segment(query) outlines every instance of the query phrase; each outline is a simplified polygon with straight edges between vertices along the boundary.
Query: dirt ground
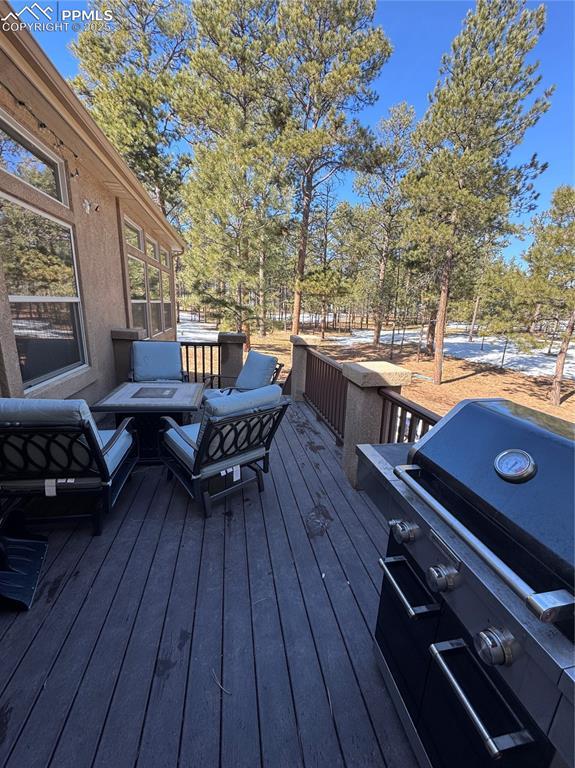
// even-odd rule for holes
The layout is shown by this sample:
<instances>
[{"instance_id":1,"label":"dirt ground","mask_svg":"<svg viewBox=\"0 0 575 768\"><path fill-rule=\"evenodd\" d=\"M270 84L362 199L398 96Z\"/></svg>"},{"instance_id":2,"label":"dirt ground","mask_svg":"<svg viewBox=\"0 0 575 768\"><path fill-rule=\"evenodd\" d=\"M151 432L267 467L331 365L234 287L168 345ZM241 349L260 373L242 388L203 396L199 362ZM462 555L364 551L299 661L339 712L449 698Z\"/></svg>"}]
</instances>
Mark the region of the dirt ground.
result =
<instances>
[{"instance_id":1,"label":"dirt ground","mask_svg":"<svg viewBox=\"0 0 575 768\"><path fill-rule=\"evenodd\" d=\"M418 362L414 345L406 345L401 355L395 348L392 362L408 368L415 374L411 385L402 389L403 395L440 415L444 414L462 399L469 398L502 397L575 423L575 380L566 380L562 385L562 404L557 408L549 403L548 396L551 381L549 377L533 377L508 370L500 370L492 366L446 357L444 361L444 381L440 387L427 380L432 376L433 360L423 356ZM321 351L341 361L389 360L389 345L382 345L378 350L369 344L359 343L349 347L321 341L318 336L306 336L310 343L318 346ZM254 336L251 341L254 349L276 355L285 366L285 371L289 370L291 353L288 333L276 331L266 337Z\"/></svg>"}]
</instances>

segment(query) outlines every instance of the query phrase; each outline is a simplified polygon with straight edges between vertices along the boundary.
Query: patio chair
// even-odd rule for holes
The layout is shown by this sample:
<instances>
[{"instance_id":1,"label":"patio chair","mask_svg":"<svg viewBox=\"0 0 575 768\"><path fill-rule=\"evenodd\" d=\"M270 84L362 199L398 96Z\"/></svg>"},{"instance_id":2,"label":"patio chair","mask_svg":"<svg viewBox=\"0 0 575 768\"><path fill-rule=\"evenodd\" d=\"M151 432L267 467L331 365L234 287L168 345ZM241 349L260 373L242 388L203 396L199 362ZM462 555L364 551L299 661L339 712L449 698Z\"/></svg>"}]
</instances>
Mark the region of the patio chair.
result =
<instances>
[{"instance_id":1,"label":"patio chair","mask_svg":"<svg viewBox=\"0 0 575 768\"><path fill-rule=\"evenodd\" d=\"M283 367L276 357L260 353L254 350L250 350L243 366L232 387L208 389L204 392L204 401L208 401L214 398L234 393L257 389L271 384L275 384ZM207 385L216 378L218 374L205 377L203 382Z\"/></svg>"},{"instance_id":2,"label":"patio chair","mask_svg":"<svg viewBox=\"0 0 575 768\"><path fill-rule=\"evenodd\" d=\"M137 435L133 431L132 418L124 419L116 430L99 430L85 400L65 400L0 398L0 504L5 498L88 494L98 496L101 503L69 519L89 517L92 521L94 535L101 534L103 518L111 509L138 459Z\"/></svg>"},{"instance_id":3,"label":"patio chair","mask_svg":"<svg viewBox=\"0 0 575 768\"><path fill-rule=\"evenodd\" d=\"M224 497L256 479L259 491L263 491L263 473L269 472L269 453L274 435L289 403L281 399L281 388L277 385L271 385L252 391L235 393L228 396L215 398L206 403L202 422L181 427L169 417L163 417L165 428L161 439L162 455L169 471L169 476L174 475L196 501L200 502L205 515L211 515L212 502ZM230 472L232 476L232 485L210 494L208 486L211 479L223 475L226 481ZM242 468L248 468L254 472L253 476L242 480Z\"/></svg>"},{"instance_id":4,"label":"patio chair","mask_svg":"<svg viewBox=\"0 0 575 768\"><path fill-rule=\"evenodd\" d=\"M130 380L136 382L175 381L188 381L188 376L182 368L181 345L176 341L151 341L136 341L132 343L131 354L132 358L131 365Z\"/></svg>"}]
</instances>

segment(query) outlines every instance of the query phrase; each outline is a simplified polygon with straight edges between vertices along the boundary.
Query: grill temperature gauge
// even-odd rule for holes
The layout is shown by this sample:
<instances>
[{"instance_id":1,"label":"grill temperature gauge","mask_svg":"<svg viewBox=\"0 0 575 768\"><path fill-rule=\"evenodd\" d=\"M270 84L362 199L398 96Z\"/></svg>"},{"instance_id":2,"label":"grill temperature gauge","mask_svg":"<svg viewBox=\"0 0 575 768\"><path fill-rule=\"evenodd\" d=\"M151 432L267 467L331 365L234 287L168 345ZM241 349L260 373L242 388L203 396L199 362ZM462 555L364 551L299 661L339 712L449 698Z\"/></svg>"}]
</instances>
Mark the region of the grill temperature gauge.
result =
<instances>
[{"instance_id":1,"label":"grill temperature gauge","mask_svg":"<svg viewBox=\"0 0 575 768\"><path fill-rule=\"evenodd\" d=\"M505 480L509 482L523 482L533 477L536 471L536 465L532 456L525 451L520 449L508 449L497 455L494 462L494 466L497 473Z\"/></svg>"}]
</instances>

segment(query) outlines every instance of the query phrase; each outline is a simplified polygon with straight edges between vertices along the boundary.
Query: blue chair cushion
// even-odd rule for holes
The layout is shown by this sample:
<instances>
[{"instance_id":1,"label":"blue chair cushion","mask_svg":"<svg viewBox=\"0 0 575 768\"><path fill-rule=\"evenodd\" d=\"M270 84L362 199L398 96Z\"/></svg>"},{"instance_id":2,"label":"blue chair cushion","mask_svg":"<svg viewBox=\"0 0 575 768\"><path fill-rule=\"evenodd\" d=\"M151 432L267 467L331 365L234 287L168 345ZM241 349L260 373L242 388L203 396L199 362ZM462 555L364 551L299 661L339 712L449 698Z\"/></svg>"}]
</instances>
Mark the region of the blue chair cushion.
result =
<instances>
[{"instance_id":1,"label":"blue chair cushion","mask_svg":"<svg viewBox=\"0 0 575 768\"><path fill-rule=\"evenodd\" d=\"M204 391L203 396L203 401L211 400L216 397L226 396L229 394L229 390L217 389L213 388L209 388Z\"/></svg>"},{"instance_id":2,"label":"blue chair cushion","mask_svg":"<svg viewBox=\"0 0 575 768\"><path fill-rule=\"evenodd\" d=\"M239 389L249 390L269 385L277 363L277 358L272 356L262 354L254 350L250 350L247 356L246 360L234 386Z\"/></svg>"},{"instance_id":3,"label":"blue chair cushion","mask_svg":"<svg viewBox=\"0 0 575 768\"><path fill-rule=\"evenodd\" d=\"M179 342L143 341L137 341L132 343L132 364L133 378L135 382L170 380L182 380L182 369L181 348Z\"/></svg>"},{"instance_id":4,"label":"blue chair cushion","mask_svg":"<svg viewBox=\"0 0 575 768\"><path fill-rule=\"evenodd\" d=\"M18 422L22 424L50 424L68 426L73 426L84 422L90 425L99 443L103 445L99 432L87 403L83 400L67 400L16 398L0 398L0 422Z\"/></svg>"},{"instance_id":5,"label":"blue chair cushion","mask_svg":"<svg viewBox=\"0 0 575 768\"><path fill-rule=\"evenodd\" d=\"M119 439L109 453L105 454L105 460L111 475L121 463L130 449L133 443L133 438L131 434L128 430L124 430ZM115 430L98 430L99 436L104 448L115 433Z\"/></svg>"},{"instance_id":6,"label":"blue chair cushion","mask_svg":"<svg viewBox=\"0 0 575 768\"><path fill-rule=\"evenodd\" d=\"M268 385L256 389L243 392L235 392L226 396L212 398L205 403L205 413L209 416L223 417L270 407L280 402L282 391L280 385Z\"/></svg>"},{"instance_id":7,"label":"blue chair cushion","mask_svg":"<svg viewBox=\"0 0 575 768\"><path fill-rule=\"evenodd\" d=\"M171 450L191 473L193 469L195 457L195 452L193 448L183 440L176 430L170 429L164 435L164 441ZM238 464L238 457L236 456L209 465L202 469L200 476L201 479L212 477ZM241 455L241 465L246 464L262 458L265 454L265 447L260 447ZM184 425L181 429L193 440L198 444L201 424Z\"/></svg>"}]
</instances>

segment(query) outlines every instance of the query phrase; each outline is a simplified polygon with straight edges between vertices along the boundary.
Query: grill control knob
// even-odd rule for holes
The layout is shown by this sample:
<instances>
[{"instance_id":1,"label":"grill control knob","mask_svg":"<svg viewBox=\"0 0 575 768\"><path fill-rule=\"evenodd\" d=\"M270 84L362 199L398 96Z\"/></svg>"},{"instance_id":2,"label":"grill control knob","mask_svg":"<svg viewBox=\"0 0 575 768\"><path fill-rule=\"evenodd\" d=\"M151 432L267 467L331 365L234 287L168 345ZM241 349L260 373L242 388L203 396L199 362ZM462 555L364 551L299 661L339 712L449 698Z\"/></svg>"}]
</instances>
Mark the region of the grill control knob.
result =
<instances>
[{"instance_id":1,"label":"grill control knob","mask_svg":"<svg viewBox=\"0 0 575 768\"><path fill-rule=\"evenodd\" d=\"M409 543L416 539L420 532L420 528L415 524L408 521L400 520L392 520L390 523L390 527L393 537L398 544Z\"/></svg>"},{"instance_id":2,"label":"grill control knob","mask_svg":"<svg viewBox=\"0 0 575 768\"><path fill-rule=\"evenodd\" d=\"M511 633L504 629L489 627L479 632L474 639L474 646L479 656L484 663L491 666L511 665L516 654L516 642Z\"/></svg>"},{"instance_id":3,"label":"grill control knob","mask_svg":"<svg viewBox=\"0 0 575 768\"><path fill-rule=\"evenodd\" d=\"M429 567L427 571L426 578L429 588L434 592L445 592L454 589L457 585L459 574L456 568L452 565L438 564Z\"/></svg>"}]
</instances>

